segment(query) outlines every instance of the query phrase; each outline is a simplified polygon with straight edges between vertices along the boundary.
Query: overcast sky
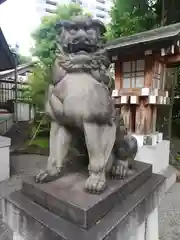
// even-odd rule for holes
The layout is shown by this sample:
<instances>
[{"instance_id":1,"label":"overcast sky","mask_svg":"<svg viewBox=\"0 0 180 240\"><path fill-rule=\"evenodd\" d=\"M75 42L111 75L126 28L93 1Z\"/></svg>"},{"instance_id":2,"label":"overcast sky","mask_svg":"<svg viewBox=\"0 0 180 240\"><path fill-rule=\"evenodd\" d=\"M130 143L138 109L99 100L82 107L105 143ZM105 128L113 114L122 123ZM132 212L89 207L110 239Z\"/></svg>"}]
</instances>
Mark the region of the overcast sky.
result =
<instances>
[{"instance_id":1,"label":"overcast sky","mask_svg":"<svg viewBox=\"0 0 180 240\"><path fill-rule=\"evenodd\" d=\"M35 5L35 0L7 0L6 2L1 5L0 6L0 25L7 41L10 44L14 46L17 42L20 46L20 52L25 55L29 55L29 50L32 45L32 41L30 35L33 29L38 25L39 21L38 14L37 16Z\"/></svg>"}]
</instances>

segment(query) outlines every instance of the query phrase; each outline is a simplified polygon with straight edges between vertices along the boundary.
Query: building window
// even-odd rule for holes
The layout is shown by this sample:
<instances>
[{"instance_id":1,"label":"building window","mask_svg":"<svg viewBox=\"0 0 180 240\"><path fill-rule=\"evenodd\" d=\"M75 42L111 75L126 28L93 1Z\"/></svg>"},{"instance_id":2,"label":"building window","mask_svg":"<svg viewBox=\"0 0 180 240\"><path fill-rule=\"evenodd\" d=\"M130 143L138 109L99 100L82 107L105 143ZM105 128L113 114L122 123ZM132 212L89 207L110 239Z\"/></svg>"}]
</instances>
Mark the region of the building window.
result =
<instances>
[{"instance_id":1,"label":"building window","mask_svg":"<svg viewBox=\"0 0 180 240\"><path fill-rule=\"evenodd\" d=\"M143 60L136 60L138 61L134 61L124 62L122 68L123 80L122 87L125 88L143 88L144 86L144 75L145 61Z\"/></svg>"},{"instance_id":2,"label":"building window","mask_svg":"<svg viewBox=\"0 0 180 240\"><path fill-rule=\"evenodd\" d=\"M97 12L96 17L104 19L106 17L103 15L98 13Z\"/></svg>"},{"instance_id":3,"label":"building window","mask_svg":"<svg viewBox=\"0 0 180 240\"><path fill-rule=\"evenodd\" d=\"M96 0L97 2L105 4L105 0Z\"/></svg>"},{"instance_id":4,"label":"building window","mask_svg":"<svg viewBox=\"0 0 180 240\"><path fill-rule=\"evenodd\" d=\"M80 0L71 0L71 2L81 5L82 3L82 1Z\"/></svg>"},{"instance_id":5,"label":"building window","mask_svg":"<svg viewBox=\"0 0 180 240\"><path fill-rule=\"evenodd\" d=\"M55 10L54 10L47 8L44 10L48 13L55 14Z\"/></svg>"},{"instance_id":6,"label":"building window","mask_svg":"<svg viewBox=\"0 0 180 240\"><path fill-rule=\"evenodd\" d=\"M53 6L57 6L57 2L52 1L50 0L46 0L46 4L53 5Z\"/></svg>"},{"instance_id":7,"label":"building window","mask_svg":"<svg viewBox=\"0 0 180 240\"><path fill-rule=\"evenodd\" d=\"M97 11L98 10L100 10L104 12L107 10L105 8L100 6L96 6Z\"/></svg>"}]
</instances>

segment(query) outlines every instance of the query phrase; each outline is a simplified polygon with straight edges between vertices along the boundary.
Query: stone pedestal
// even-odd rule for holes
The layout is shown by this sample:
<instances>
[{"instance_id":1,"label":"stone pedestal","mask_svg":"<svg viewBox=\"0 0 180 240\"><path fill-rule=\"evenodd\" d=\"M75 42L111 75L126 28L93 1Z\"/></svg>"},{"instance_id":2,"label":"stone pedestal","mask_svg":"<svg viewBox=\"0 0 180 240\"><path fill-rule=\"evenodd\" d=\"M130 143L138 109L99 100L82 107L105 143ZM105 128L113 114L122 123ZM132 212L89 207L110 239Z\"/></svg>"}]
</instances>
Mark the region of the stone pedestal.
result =
<instances>
[{"instance_id":1,"label":"stone pedestal","mask_svg":"<svg viewBox=\"0 0 180 240\"><path fill-rule=\"evenodd\" d=\"M0 113L0 134L3 135L8 132L13 125L14 124L13 121L13 114L11 113Z\"/></svg>"},{"instance_id":2,"label":"stone pedestal","mask_svg":"<svg viewBox=\"0 0 180 240\"><path fill-rule=\"evenodd\" d=\"M147 163L152 164L152 168L154 173L160 173L166 169L169 165L169 157L170 141L164 140L162 140L162 141L153 145L144 145L140 147L138 151L135 159L138 161L146 162Z\"/></svg>"},{"instance_id":3,"label":"stone pedestal","mask_svg":"<svg viewBox=\"0 0 180 240\"><path fill-rule=\"evenodd\" d=\"M163 136L162 133L155 132L157 133L146 135L142 135L134 134L133 136L137 139L138 143L138 151L136 155L135 160L152 164L153 173L163 174L166 178L166 190L167 192L176 181L176 170L174 169L169 164L170 143L171 142L167 140L163 140Z\"/></svg>"},{"instance_id":4,"label":"stone pedestal","mask_svg":"<svg viewBox=\"0 0 180 240\"><path fill-rule=\"evenodd\" d=\"M22 121L30 121L34 118L34 114L31 104L23 102L18 102L16 103L17 109L17 121L21 122Z\"/></svg>"},{"instance_id":5,"label":"stone pedestal","mask_svg":"<svg viewBox=\"0 0 180 240\"><path fill-rule=\"evenodd\" d=\"M105 192L99 195L92 195L85 192L83 187L87 174L84 172L72 172L62 178L50 183L39 185L35 183L32 177L24 178L21 191L14 192L10 195L3 198L3 220L7 223L14 233L14 239L29 240L58 240L62 239L71 240L116 240L145 240L148 222L148 218L158 206L159 200L164 193L164 177L157 174L152 174L152 169L150 165L145 163L135 162L136 173L124 180L108 180L108 187ZM150 228L154 237L154 224Z\"/></svg>"},{"instance_id":6,"label":"stone pedestal","mask_svg":"<svg viewBox=\"0 0 180 240\"><path fill-rule=\"evenodd\" d=\"M156 208L151 212L146 220L146 231L145 236L146 234L146 240L159 240L159 233L158 228L159 224L158 219L158 209Z\"/></svg>"},{"instance_id":7,"label":"stone pedestal","mask_svg":"<svg viewBox=\"0 0 180 240\"><path fill-rule=\"evenodd\" d=\"M3 136L0 136L0 166L1 166L0 169L0 182L8 180L10 176L10 151L11 139Z\"/></svg>"}]
</instances>

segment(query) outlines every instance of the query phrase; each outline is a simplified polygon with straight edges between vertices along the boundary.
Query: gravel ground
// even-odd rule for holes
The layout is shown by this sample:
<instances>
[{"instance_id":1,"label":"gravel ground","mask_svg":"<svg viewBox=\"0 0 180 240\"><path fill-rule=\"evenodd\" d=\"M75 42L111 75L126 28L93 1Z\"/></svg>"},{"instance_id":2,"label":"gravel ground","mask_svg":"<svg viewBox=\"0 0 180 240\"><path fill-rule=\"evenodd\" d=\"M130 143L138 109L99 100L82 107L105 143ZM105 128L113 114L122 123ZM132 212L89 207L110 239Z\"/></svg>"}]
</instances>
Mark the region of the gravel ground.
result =
<instances>
[{"instance_id":1,"label":"gravel ground","mask_svg":"<svg viewBox=\"0 0 180 240\"><path fill-rule=\"evenodd\" d=\"M162 202L160 206L159 217L159 224L160 236L160 240L180 240L180 183L176 183L168 192Z\"/></svg>"}]
</instances>

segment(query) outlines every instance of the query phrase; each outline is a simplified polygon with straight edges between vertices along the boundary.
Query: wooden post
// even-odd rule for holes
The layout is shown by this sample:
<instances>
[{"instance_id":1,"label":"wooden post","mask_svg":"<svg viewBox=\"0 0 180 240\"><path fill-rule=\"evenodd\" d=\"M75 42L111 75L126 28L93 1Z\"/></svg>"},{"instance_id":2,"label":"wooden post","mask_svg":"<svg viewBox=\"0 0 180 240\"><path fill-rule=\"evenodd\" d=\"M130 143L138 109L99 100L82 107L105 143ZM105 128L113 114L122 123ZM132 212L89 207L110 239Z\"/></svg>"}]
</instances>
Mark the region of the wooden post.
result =
<instances>
[{"instance_id":1,"label":"wooden post","mask_svg":"<svg viewBox=\"0 0 180 240\"><path fill-rule=\"evenodd\" d=\"M156 132L156 128L157 114L157 106L155 105L153 106L152 107L152 131L153 133Z\"/></svg>"},{"instance_id":2,"label":"wooden post","mask_svg":"<svg viewBox=\"0 0 180 240\"><path fill-rule=\"evenodd\" d=\"M153 63L152 58L151 56L147 56L145 60L145 87L150 88L152 84L152 73Z\"/></svg>"},{"instance_id":3,"label":"wooden post","mask_svg":"<svg viewBox=\"0 0 180 240\"><path fill-rule=\"evenodd\" d=\"M122 87L122 64L119 60L119 58L115 63L115 89L121 89Z\"/></svg>"},{"instance_id":4,"label":"wooden post","mask_svg":"<svg viewBox=\"0 0 180 240\"><path fill-rule=\"evenodd\" d=\"M15 76L15 100L14 105L15 103L14 107L15 111L15 123L19 122L18 121L18 113L17 102L18 94L17 79L17 64L15 67L15 73L14 71L15 75L14 78Z\"/></svg>"},{"instance_id":5,"label":"wooden post","mask_svg":"<svg viewBox=\"0 0 180 240\"><path fill-rule=\"evenodd\" d=\"M168 139L171 140L172 128L172 112L174 101L175 93L174 88L175 90L175 86L177 82L177 69L175 69L173 81L172 87L171 91L172 89L171 96L171 100L170 105L169 116L168 131Z\"/></svg>"}]
</instances>

